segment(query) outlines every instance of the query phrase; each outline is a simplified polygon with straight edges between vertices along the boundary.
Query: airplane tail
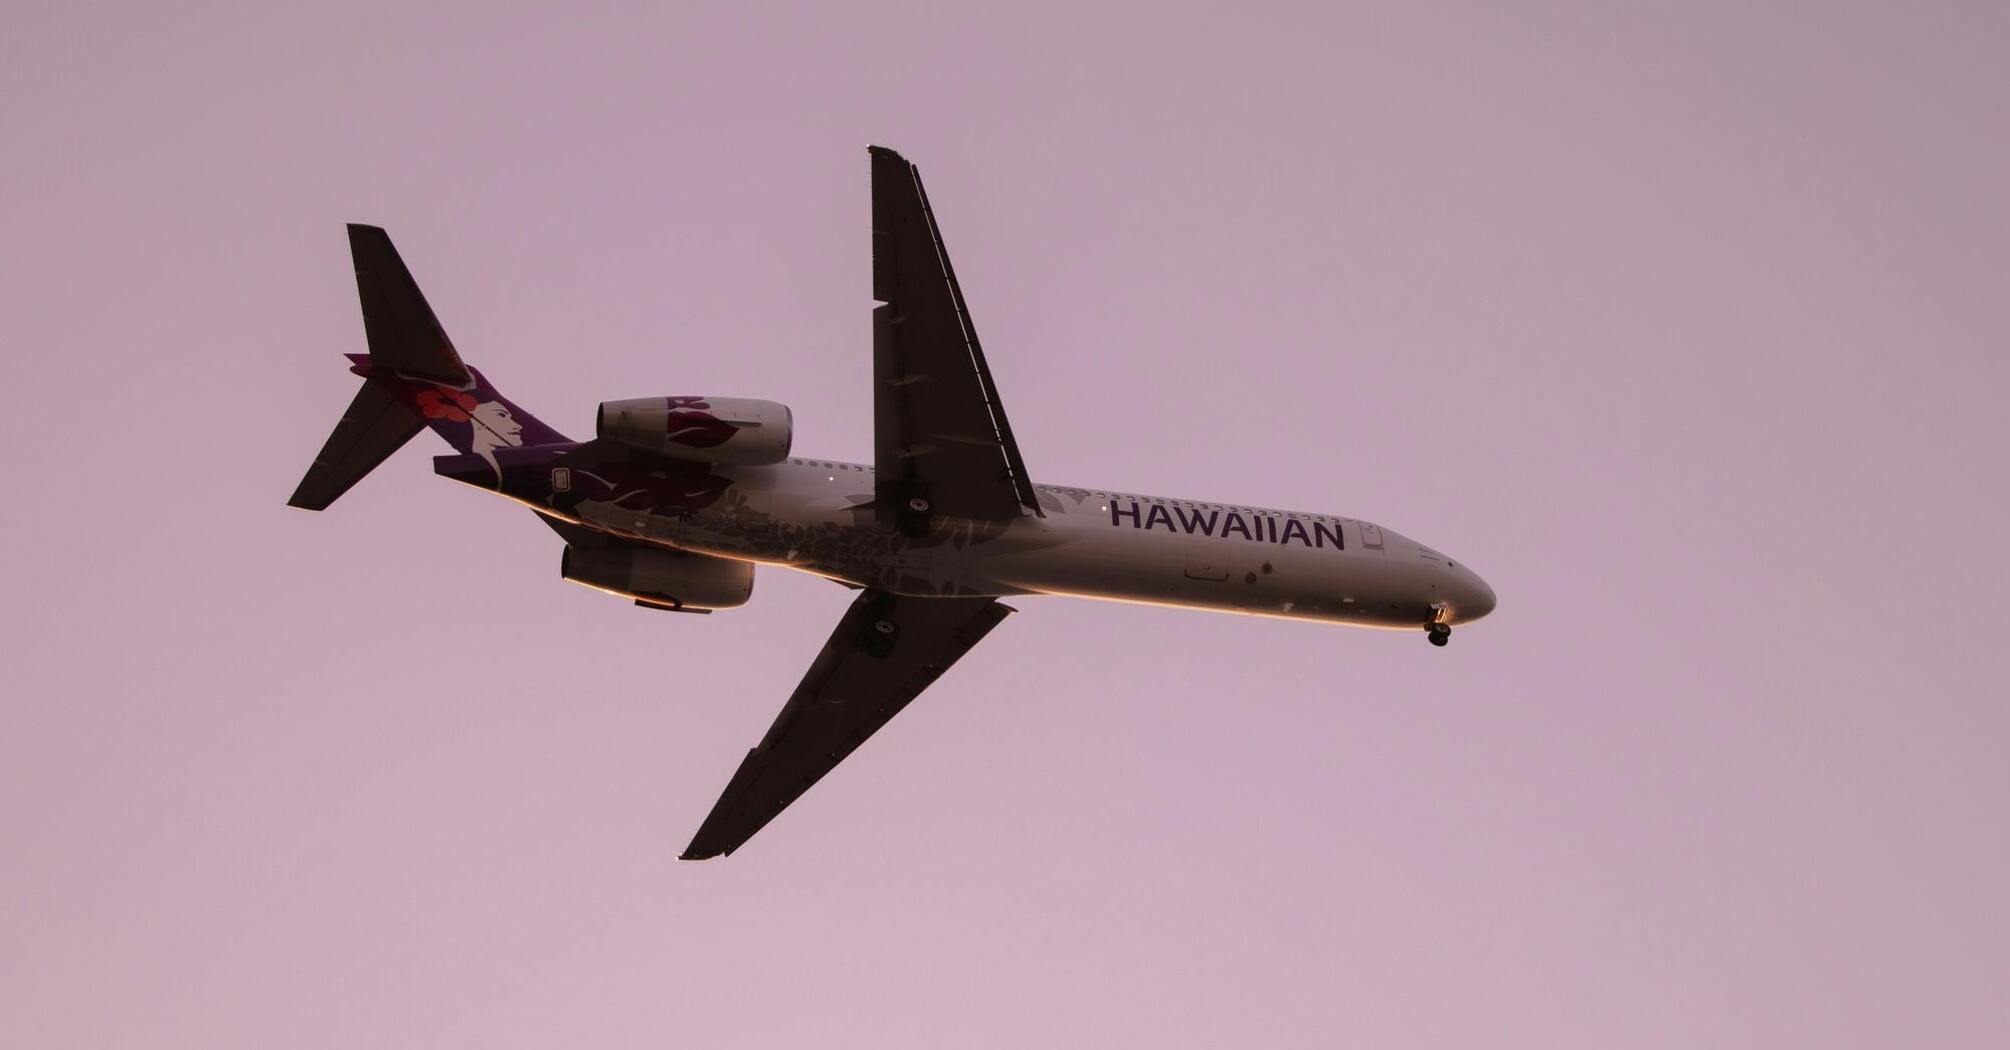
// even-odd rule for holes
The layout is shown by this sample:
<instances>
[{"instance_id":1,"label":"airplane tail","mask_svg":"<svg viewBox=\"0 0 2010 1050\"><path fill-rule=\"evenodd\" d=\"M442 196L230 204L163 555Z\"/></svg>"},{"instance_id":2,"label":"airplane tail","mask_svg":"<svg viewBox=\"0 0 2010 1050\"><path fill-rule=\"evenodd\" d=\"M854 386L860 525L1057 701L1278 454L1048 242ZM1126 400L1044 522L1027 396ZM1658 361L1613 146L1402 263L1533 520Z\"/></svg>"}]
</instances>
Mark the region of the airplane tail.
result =
<instances>
[{"instance_id":1,"label":"airplane tail","mask_svg":"<svg viewBox=\"0 0 2010 1050\"><path fill-rule=\"evenodd\" d=\"M384 230L377 227L351 224L348 229L369 351L368 355L348 355L363 384L287 504L316 511L326 508L422 429L429 426L460 453L481 455L493 464L495 448L566 442L566 438L499 394L480 373L464 364Z\"/></svg>"}]
</instances>

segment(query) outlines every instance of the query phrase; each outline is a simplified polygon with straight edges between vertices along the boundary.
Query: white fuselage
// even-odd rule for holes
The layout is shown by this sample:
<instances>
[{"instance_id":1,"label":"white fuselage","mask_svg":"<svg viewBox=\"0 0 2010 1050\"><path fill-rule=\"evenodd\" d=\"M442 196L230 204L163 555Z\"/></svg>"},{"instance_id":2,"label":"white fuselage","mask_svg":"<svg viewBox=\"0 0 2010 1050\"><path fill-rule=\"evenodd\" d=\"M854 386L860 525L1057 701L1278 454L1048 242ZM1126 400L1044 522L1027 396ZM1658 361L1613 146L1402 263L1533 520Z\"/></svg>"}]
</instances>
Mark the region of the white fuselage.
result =
<instances>
[{"instance_id":1,"label":"white fuselage","mask_svg":"<svg viewBox=\"0 0 2010 1050\"><path fill-rule=\"evenodd\" d=\"M787 567L862 586L915 595L1063 595L1402 629L1474 620L1492 610L1495 596L1466 566L1392 531L1358 519L1064 486L1035 486L1044 516L1029 515L1003 524L941 519L919 538L904 537L875 516L873 468L845 462L796 458L772 466L718 468L738 497L671 515L585 502L570 517L601 531L697 553Z\"/></svg>"}]
</instances>

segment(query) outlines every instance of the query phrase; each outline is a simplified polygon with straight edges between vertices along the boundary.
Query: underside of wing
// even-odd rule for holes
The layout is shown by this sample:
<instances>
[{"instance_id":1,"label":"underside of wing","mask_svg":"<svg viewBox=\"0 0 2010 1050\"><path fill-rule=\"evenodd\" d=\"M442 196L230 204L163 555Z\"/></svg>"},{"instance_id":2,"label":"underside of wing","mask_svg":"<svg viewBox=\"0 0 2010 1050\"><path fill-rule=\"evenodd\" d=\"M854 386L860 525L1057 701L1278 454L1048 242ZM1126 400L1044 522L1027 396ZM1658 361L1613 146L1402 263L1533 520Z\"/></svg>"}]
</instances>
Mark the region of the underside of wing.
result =
<instances>
[{"instance_id":1,"label":"underside of wing","mask_svg":"<svg viewBox=\"0 0 2010 1050\"><path fill-rule=\"evenodd\" d=\"M884 304L874 309L876 495L883 519L913 531L934 514L993 521L1041 513L917 170L895 151L872 147L874 297Z\"/></svg>"},{"instance_id":2,"label":"underside of wing","mask_svg":"<svg viewBox=\"0 0 2010 1050\"><path fill-rule=\"evenodd\" d=\"M702 859L732 853L891 719L1013 610L991 598L909 598L868 589L855 600L764 738L747 755L681 858Z\"/></svg>"}]
</instances>

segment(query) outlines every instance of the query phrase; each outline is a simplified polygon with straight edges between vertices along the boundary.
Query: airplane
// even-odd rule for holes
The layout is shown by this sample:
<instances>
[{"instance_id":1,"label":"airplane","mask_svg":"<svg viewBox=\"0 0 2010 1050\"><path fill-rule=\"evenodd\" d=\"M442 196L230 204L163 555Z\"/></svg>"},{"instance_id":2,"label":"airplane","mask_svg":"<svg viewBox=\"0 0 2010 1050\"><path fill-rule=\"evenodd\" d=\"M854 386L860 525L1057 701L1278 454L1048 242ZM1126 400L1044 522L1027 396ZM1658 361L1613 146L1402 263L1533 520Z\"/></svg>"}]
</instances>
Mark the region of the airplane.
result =
<instances>
[{"instance_id":1,"label":"airplane","mask_svg":"<svg viewBox=\"0 0 2010 1050\"><path fill-rule=\"evenodd\" d=\"M798 455L792 447L792 410L776 401L716 396L660 396L600 403L593 440L575 442L517 406L462 360L384 230L368 225L347 227L369 352L348 356L363 384L288 502L321 511L426 427L456 450L434 460L436 473L528 506L563 539L560 577L659 610L702 614L746 604L758 564L812 573L859 591L765 736L746 754L680 858L693 860L731 854L875 733L1015 610L1000 599L1052 594L1417 632L1443 647L1453 627L1488 615L1496 595L1467 564L1366 519L1033 481L1019 451L916 167L890 148L869 147L872 195L874 456L869 464Z\"/></svg>"}]
</instances>

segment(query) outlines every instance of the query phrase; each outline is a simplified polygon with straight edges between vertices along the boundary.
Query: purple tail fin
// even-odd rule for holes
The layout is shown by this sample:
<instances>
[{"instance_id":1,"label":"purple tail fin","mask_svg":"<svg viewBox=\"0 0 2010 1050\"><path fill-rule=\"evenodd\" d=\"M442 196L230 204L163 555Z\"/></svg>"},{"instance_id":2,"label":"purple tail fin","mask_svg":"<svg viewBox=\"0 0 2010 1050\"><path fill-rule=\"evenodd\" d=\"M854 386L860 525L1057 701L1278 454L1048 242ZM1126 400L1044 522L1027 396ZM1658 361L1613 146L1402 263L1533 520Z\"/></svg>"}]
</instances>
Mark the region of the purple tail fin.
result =
<instances>
[{"instance_id":1,"label":"purple tail fin","mask_svg":"<svg viewBox=\"0 0 2010 1050\"><path fill-rule=\"evenodd\" d=\"M481 455L492 462L496 448L565 442L566 438L498 393L482 375L464 364L383 229L352 224L348 229L369 348L368 355L351 355L352 371L365 379L362 387L289 501L289 505L315 510L325 508L427 425L460 452Z\"/></svg>"}]
</instances>

